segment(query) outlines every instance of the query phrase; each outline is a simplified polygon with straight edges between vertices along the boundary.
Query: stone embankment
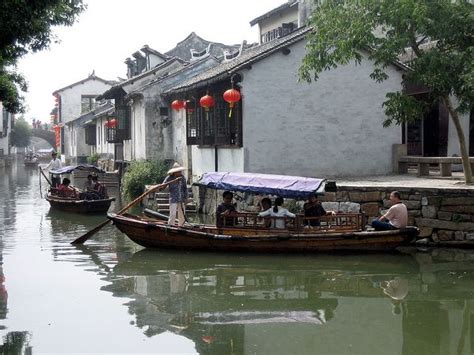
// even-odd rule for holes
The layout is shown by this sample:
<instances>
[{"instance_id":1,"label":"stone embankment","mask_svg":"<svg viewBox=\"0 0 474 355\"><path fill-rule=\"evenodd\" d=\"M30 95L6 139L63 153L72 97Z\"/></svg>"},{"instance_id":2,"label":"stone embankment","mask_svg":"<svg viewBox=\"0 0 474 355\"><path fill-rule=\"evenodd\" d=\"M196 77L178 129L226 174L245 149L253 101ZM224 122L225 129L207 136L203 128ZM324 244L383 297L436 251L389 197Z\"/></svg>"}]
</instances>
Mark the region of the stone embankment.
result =
<instances>
[{"instance_id":1,"label":"stone embankment","mask_svg":"<svg viewBox=\"0 0 474 355\"><path fill-rule=\"evenodd\" d=\"M419 238L430 237L434 242L449 241L459 241L474 240L474 191L463 189L414 188L409 187L396 187L401 194L402 201L408 208L409 219L408 224L417 226L420 230ZM323 205L328 209L338 210L337 205L349 202L360 204L360 210L366 214L369 223L376 217L385 212L390 206L389 196L394 187L352 186L339 186L337 193L328 193L320 200L325 201Z\"/></svg>"},{"instance_id":2,"label":"stone embankment","mask_svg":"<svg viewBox=\"0 0 474 355\"><path fill-rule=\"evenodd\" d=\"M433 243L444 244L449 243L463 245L470 244L474 245L474 186L465 185L462 181L462 176L456 174L451 179L432 177L421 178L411 175L396 175L347 180L337 180L337 192L326 193L321 199L326 209L344 212L364 212L368 219L368 223L385 212L390 206L389 198L390 192L396 190L400 192L403 202L407 207L409 215L409 224L418 226L420 230L419 238L430 238ZM215 213L215 207L221 200L221 191L197 189L195 195L200 212L211 214ZM245 194L236 196L238 210L256 211L259 197ZM294 212L302 212L303 201L296 201L286 200L285 205Z\"/></svg>"}]
</instances>

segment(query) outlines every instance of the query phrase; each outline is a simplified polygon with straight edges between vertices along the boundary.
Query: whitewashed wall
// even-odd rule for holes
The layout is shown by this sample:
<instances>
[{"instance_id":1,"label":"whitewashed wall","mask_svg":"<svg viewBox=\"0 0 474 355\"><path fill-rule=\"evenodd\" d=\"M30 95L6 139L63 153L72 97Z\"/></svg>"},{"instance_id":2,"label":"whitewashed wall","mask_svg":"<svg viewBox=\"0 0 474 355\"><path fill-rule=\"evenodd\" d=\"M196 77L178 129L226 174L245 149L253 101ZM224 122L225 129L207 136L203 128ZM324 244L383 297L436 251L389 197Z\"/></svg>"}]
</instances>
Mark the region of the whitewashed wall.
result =
<instances>
[{"instance_id":1,"label":"whitewashed wall","mask_svg":"<svg viewBox=\"0 0 474 355\"><path fill-rule=\"evenodd\" d=\"M192 146L191 153L192 151L192 174L194 179L202 175L203 173L215 171L215 148L201 148L197 146ZM244 148L217 148L218 162L218 171L244 172Z\"/></svg>"},{"instance_id":2,"label":"whitewashed wall","mask_svg":"<svg viewBox=\"0 0 474 355\"><path fill-rule=\"evenodd\" d=\"M2 132L0 136L0 149L2 149L4 155L8 155L9 153L9 135L11 131L11 127L10 125L11 119L10 117L7 123L7 127L3 127L3 106L1 102L0 103L0 132ZM5 132L6 130L7 134L4 138L3 136L3 132Z\"/></svg>"},{"instance_id":3,"label":"whitewashed wall","mask_svg":"<svg viewBox=\"0 0 474 355\"><path fill-rule=\"evenodd\" d=\"M96 145L95 149L90 152L96 152L99 154L108 156L113 157L114 153L114 144L106 142L106 129L105 124L107 120L106 118L99 118L96 122Z\"/></svg>"},{"instance_id":4,"label":"whitewashed wall","mask_svg":"<svg viewBox=\"0 0 474 355\"><path fill-rule=\"evenodd\" d=\"M71 86L59 91L59 95L61 96L61 122L66 123L75 119L81 115L81 96L86 95L97 96L109 89L111 85L99 80L94 77L90 77L89 79L79 84ZM66 156L66 160L72 157L77 157L78 152L77 147L73 147L72 139L73 129L74 128L66 126L64 130L64 147L62 147L62 154ZM79 148L80 153L87 150L84 139L76 139L74 145L78 144L84 146Z\"/></svg>"},{"instance_id":5,"label":"whitewashed wall","mask_svg":"<svg viewBox=\"0 0 474 355\"><path fill-rule=\"evenodd\" d=\"M243 72L242 92L243 96L243 138L245 150L244 163L244 171L249 172L292 174L307 176L359 176L391 173L391 148L393 143L401 143L401 131L399 127L383 128L382 124L384 117L382 106L386 92L400 89L401 73L394 68L389 68L390 79L382 83L377 83L369 78L373 65L365 59L361 65L350 64L340 68L322 73L318 82L310 84L298 81L298 70L305 52L304 40L290 46L291 52L288 56L281 53L275 54L253 64L251 69Z\"/></svg>"}]
</instances>

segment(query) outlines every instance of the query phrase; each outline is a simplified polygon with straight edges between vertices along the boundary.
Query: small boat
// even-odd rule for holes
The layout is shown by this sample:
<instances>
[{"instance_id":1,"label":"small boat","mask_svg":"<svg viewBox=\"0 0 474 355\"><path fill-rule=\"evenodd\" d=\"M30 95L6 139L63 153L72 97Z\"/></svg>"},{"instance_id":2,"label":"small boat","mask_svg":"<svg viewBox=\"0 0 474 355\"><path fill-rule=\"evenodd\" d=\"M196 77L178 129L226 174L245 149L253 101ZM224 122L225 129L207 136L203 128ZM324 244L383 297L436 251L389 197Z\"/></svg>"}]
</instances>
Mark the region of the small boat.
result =
<instances>
[{"instance_id":1,"label":"small boat","mask_svg":"<svg viewBox=\"0 0 474 355\"><path fill-rule=\"evenodd\" d=\"M150 248L178 249L228 252L299 253L343 251L383 251L392 250L412 242L418 233L418 228L412 227L387 231L364 230L365 219L362 213L339 213L334 216L310 217L298 216L294 219L279 217L269 217L285 219L285 229L268 228L264 220L255 213L237 213L232 215L238 223L232 226L220 226L188 223L181 227L168 225L159 215L151 217L127 214L121 215L109 213L108 218L112 220L115 226L137 244ZM261 174L215 172L206 174L195 184L215 189L266 194L298 199L307 198L311 193L324 194L327 180L301 177ZM318 227L307 228L304 227L306 219L318 219Z\"/></svg>"},{"instance_id":2,"label":"small boat","mask_svg":"<svg viewBox=\"0 0 474 355\"><path fill-rule=\"evenodd\" d=\"M110 207L111 203L116 199L111 197L96 199L88 199L82 196L84 195L80 193L78 198L73 198L61 195L57 188L50 188L46 197L46 199L50 204L51 208L64 211L76 213L106 213ZM68 166L55 170L51 170L50 173L59 175L66 174L70 174L76 171L88 171L92 173L104 173L103 170L93 165L83 164L73 166Z\"/></svg>"},{"instance_id":3,"label":"small boat","mask_svg":"<svg viewBox=\"0 0 474 355\"><path fill-rule=\"evenodd\" d=\"M34 167L38 166L39 160L38 161L38 156L34 154L28 154L24 159L24 165L27 167Z\"/></svg>"}]
</instances>

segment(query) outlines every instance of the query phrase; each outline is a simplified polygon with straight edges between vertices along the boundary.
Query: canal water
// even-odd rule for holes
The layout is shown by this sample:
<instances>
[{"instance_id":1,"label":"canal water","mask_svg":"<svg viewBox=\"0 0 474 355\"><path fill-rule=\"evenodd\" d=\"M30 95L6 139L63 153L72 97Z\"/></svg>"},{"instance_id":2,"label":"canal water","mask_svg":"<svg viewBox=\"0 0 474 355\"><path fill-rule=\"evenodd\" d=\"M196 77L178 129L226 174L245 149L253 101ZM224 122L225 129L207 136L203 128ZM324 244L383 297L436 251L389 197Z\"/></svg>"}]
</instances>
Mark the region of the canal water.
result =
<instances>
[{"instance_id":1,"label":"canal water","mask_svg":"<svg viewBox=\"0 0 474 355\"><path fill-rule=\"evenodd\" d=\"M104 220L104 216L84 216L52 211L40 193L38 171L18 164L0 171L0 341L2 354L78 353L112 353L294 354L474 354L474 252L441 249L428 251L407 250L403 253L391 254L314 255L296 256L233 255L146 250L134 244L112 226L105 227L82 247L71 246L70 242Z\"/></svg>"}]
</instances>

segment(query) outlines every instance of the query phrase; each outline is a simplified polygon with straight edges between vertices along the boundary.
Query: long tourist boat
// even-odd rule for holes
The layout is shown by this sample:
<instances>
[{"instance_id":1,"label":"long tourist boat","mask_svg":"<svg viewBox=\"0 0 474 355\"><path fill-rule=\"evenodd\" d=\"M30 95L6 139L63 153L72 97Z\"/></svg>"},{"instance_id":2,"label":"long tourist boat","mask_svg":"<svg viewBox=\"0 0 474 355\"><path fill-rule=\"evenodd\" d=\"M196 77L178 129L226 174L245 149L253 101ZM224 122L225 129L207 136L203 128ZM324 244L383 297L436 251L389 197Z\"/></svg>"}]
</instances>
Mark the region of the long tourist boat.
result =
<instances>
[{"instance_id":1,"label":"long tourist boat","mask_svg":"<svg viewBox=\"0 0 474 355\"><path fill-rule=\"evenodd\" d=\"M57 189L53 188L50 188L46 197L46 199L50 204L51 208L68 212L79 213L106 213L110 207L111 203L116 199L114 198L97 199L75 198L61 196ZM85 164L79 164L81 165L68 166L55 170L51 170L50 173L60 175L73 173L75 171L87 171L91 173L103 173L103 170L93 165Z\"/></svg>"},{"instance_id":2,"label":"long tourist boat","mask_svg":"<svg viewBox=\"0 0 474 355\"><path fill-rule=\"evenodd\" d=\"M277 217L265 217L272 219L284 219L285 229L268 228L264 218L258 217L258 213L236 213L231 216L238 222L231 226L222 226L188 223L181 227L168 225L161 217L149 212L148 216L124 215L109 213L108 218L112 220L115 226L133 241L142 246L152 248L179 249L230 252L275 252L302 253L328 251L379 251L392 250L412 242L418 233L418 229L414 227L385 231L364 230L365 218L362 213L338 213L334 216L314 217L309 218L299 215L295 218ZM279 196L286 198L305 199L312 193L323 194L325 190L326 180L302 177L262 174L213 172L205 174L196 184L207 188ZM320 225L305 229L306 220L317 219Z\"/></svg>"}]
</instances>

